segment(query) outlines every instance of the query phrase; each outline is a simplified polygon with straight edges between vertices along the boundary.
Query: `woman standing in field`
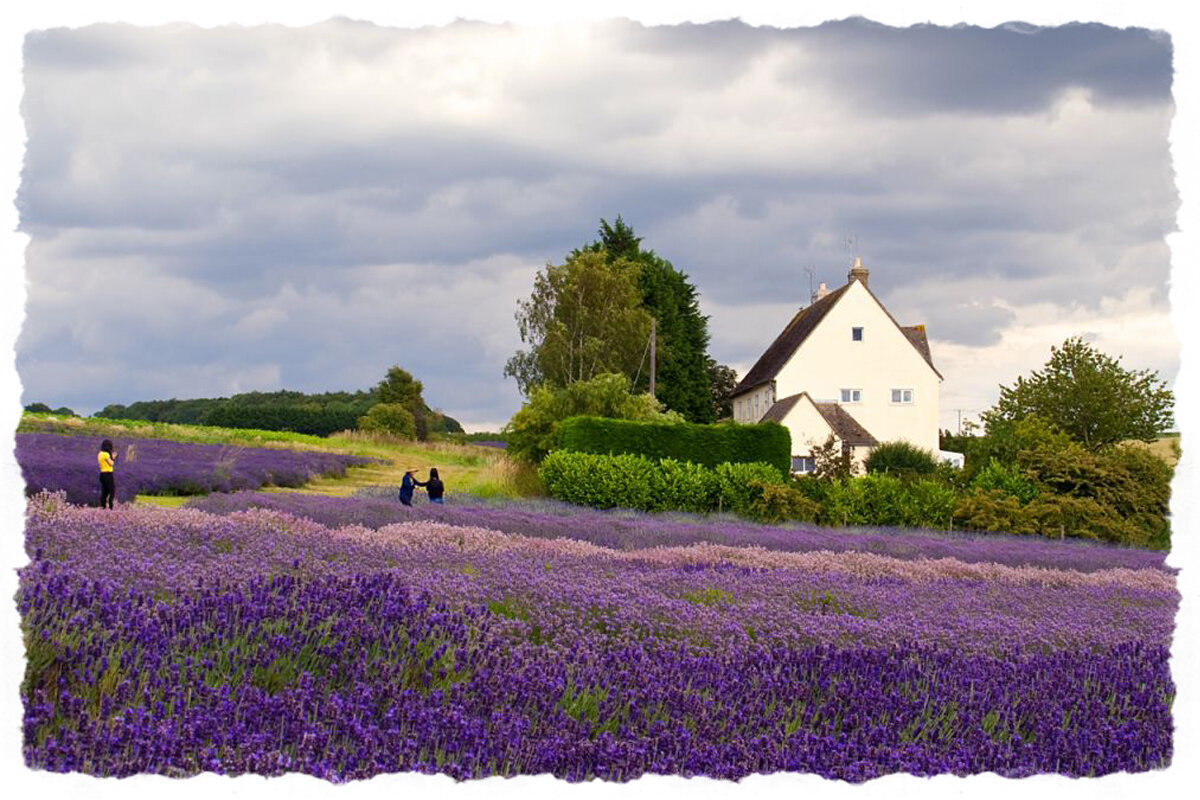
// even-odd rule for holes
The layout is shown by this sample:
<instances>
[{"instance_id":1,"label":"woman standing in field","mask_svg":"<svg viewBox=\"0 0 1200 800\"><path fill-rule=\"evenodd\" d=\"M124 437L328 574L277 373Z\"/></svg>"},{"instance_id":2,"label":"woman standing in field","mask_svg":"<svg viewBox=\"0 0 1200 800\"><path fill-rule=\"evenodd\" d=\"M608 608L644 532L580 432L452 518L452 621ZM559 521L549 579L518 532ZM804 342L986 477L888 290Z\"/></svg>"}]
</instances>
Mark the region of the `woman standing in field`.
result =
<instances>
[{"instance_id":1,"label":"woman standing in field","mask_svg":"<svg viewBox=\"0 0 1200 800\"><path fill-rule=\"evenodd\" d=\"M417 483L415 476L416 468L410 468L405 471L399 492L399 499L402 505L411 506L413 494Z\"/></svg>"},{"instance_id":2,"label":"woman standing in field","mask_svg":"<svg viewBox=\"0 0 1200 800\"><path fill-rule=\"evenodd\" d=\"M112 441L106 438L102 443L98 454L99 472L101 491L101 508L112 509L115 496L114 468L116 457Z\"/></svg>"},{"instance_id":3,"label":"woman standing in field","mask_svg":"<svg viewBox=\"0 0 1200 800\"><path fill-rule=\"evenodd\" d=\"M431 468L429 480L425 482L415 481L416 485L426 487L429 499L432 503L443 504L444 486L439 477L437 468Z\"/></svg>"}]
</instances>

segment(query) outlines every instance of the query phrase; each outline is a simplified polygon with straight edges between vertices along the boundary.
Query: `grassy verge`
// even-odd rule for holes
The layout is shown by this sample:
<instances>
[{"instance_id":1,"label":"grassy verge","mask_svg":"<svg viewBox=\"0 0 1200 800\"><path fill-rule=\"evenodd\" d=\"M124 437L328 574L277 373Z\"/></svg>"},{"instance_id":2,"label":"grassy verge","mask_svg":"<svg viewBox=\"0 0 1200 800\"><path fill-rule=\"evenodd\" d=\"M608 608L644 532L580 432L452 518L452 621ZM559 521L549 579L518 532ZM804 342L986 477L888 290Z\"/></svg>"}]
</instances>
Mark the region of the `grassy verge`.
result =
<instances>
[{"instance_id":1,"label":"grassy verge","mask_svg":"<svg viewBox=\"0 0 1200 800\"><path fill-rule=\"evenodd\" d=\"M427 478L429 468L436 467L449 492L468 492L482 496L528 496L542 493L534 469L519 464L498 448L471 444L439 441L421 442L358 432L345 432L326 437L287 432L226 428L140 421L72 417L25 412L18 426L18 432L36 432L114 438L151 438L193 443L317 450L370 457L380 461L361 467L350 467L343 478L320 477L298 489L267 489L273 491L294 491L345 496L365 487L398 487L406 468L417 468L421 479ZM139 501L165 506L179 505L187 498L139 496Z\"/></svg>"}]
</instances>

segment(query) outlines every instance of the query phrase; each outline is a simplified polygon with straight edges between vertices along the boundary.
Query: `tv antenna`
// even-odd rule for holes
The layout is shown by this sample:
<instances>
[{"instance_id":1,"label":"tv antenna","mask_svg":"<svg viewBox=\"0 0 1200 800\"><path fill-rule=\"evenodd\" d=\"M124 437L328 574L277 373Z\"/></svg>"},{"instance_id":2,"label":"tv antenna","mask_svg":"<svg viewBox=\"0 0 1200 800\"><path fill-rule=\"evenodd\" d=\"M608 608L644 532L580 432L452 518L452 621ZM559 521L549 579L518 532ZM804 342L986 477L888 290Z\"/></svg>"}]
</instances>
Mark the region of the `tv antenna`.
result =
<instances>
[{"instance_id":1,"label":"tv antenna","mask_svg":"<svg viewBox=\"0 0 1200 800\"><path fill-rule=\"evenodd\" d=\"M856 257L860 256L859 247L859 240L857 234L849 234L844 237L844 243L846 250Z\"/></svg>"},{"instance_id":2,"label":"tv antenna","mask_svg":"<svg viewBox=\"0 0 1200 800\"><path fill-rule=\"evenodd\" d=\"M810 265L803 268L808 275L810 292L810 303L815 297L814 282L814 278L816 270L814 266Z\"/></svg>"}]
</instances>

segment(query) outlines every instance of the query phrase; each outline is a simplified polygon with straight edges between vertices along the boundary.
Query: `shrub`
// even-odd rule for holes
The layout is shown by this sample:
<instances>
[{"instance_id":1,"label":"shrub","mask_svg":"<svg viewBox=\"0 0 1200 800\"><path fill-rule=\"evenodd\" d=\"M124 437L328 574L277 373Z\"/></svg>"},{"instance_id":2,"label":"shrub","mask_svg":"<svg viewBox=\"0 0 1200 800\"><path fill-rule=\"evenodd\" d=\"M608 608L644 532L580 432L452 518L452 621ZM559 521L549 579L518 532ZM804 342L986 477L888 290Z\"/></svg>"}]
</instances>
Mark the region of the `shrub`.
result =
<instances>
[{"instance_id":1,"label":"shrub","mask_svg":"<svg viewBox=\"0 0 1200 800\"><path fill-rule=\"evenodd\" d=\"M607 418L595 416L578 416L562 421L559 433L559 444L566 450L604 454L635 453L656 459L671 458L713 468L722 463L746 463L763 462L776 468L782 477L790 473L791 443L789 430L774 422L750 425L734 424L701 424Z\"/></svg>"},{"instance_id":2,"label":"shrub","mask_svg":"<svg viewBox=\"0 0 1200 800\"><path fill-rule=\"evenodd\" d=\"M970 485L974 488L984 492L997 491L1016 497L1022 505L1028 503L1037 497L1039 493L1038 485L1013 464L1006 465L993 458L986 467L976 474Z\"/></svg>"},{"instance_id":3,"label":"shrub","mask_svg":"<svg viewBox=\"0 0 1200 800\"><path fill-rule=\"evenodd\" d=\"M820 514L820 505L807 497L796 488L781 484L765 483L755 485L757 496L751 501L746 515L758 521L768 523L777 523L789 521L815 522Z\"/></svg>"},{"instance_id":4,"label":"shrub","mask_svg":"<svg viewBox=\"0 0 1200 800\"><path fill-rule=\"evenodd\" d=\"M599 508L621 507L648 510L651 504L651 493L657 465L646 458L630 455L602 456L558 450L551 453L544 458L537 474L549 496L571 503Z\"/></svg>"},{"instance_id":5,"label":"shrub","mask_svg":"<svg viewBox=\"0 0 1200 800\"><path fill-rule=\"evenodd\" d=\"M715 472L718 483L717 509L743 515L749 514L752 505L761 495L763 485L783 484L783 480L778 471L770 465L761 463L724 463L717 465Z\"/></svg>"},{"instance_id":6,"label":"shrub","mask_svg":"<svg viewBox=\"0 0 1200 800\"><path fill-rule=\"evenodd\" d=\"M697 464L669 459L661 459L650 473L650 496L646 510L657 511L677 510L704 513L715 507L720 490L720 482L716 473Z\"/></svg>"},{"instance_id":7,"label":"shrub","mask_svg":"<svg viewBox=\"0 0 1200 800\"><path fill-rule=\"evenodd\" d=\"M415 419L412 413L402 405L393 403L380 403L371 407L365 415L359 418L357 423L358 429L367 432L385 433L413 440L417 435Z\"/></svg>"},{"instance_id":8,"label":"shrub","mask_svg":"<svg viewBox=\"0 0 1200 800\"><path fill-rule=\"evenodd\" d=\"M893 476L878 473L829 483L826 487L819 521L834 525L863 525L944 528L950 524L955 504L954 490L935 481L926 480L907 483Z\"/></svg>"},{"instance_id":9,"label":"shrub","mask_svg":"<svg viewBox=\"0 0 1200 800\"><path fill-rule=\"evenodd\" d=\"M618 374L603 374L587 381L577 381L565 387L543 385L533 389L528 402L519 409L504 429L508 452L515 457L533 463L539 463L550 451L562 448L560 426L567 418L583 415L609 418L677 423L683 420L677 412L663 411L663 406L649 394L631 395L629 376Z\"/></svg>"},{"instance_id":10,"label":"shrub","mask_svg":"<svg viewBox=\"0 0 1200 800\"><path fill-rule=\"evenodd\" d=\"M1018 534L1034 534L1039 532L1038 526L1024 509L1019 499L1014 495L998 489L983 490L978 488L967 494L959 496L955 504L953 514L954 523L957 527L972 530Z\"/></svg>"},{"instance_id":11,"label":"shrub","mask_svg":"<svg viewBox=\"0 0 1200 800\"><path fill-rule=\"evenodd\" d=\"M872 450L864 464L867 473L885 473L903 475L931 475L937 470L938 461L930 451L917 447L906 441L883 442Z\"/></svg>"},{"instance_id":12,"label":"shrub","mask_svg":"<svg viewBox=\"0 0 1200 800\"><path fill-rule=\"evenodd\" d=\"M764 464L719 465L715 471L696 464L670 459L655 460L633 454L605 455L556 450L546 456L537 472L543 486L551 497L575 504L601 508L621 507L646 511L686 511L704 513L721 507L745 515L762 492L762 486L782 484L782 480L774 468Z\"/></svg>"}]
</instances>

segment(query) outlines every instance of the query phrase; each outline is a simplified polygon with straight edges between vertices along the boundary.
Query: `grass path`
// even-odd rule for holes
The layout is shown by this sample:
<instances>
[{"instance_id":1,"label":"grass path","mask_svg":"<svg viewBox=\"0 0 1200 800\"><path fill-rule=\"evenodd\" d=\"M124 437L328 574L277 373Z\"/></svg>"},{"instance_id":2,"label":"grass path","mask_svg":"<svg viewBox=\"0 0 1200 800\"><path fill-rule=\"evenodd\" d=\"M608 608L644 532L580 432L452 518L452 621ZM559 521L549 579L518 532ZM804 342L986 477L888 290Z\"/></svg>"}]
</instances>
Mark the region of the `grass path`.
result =
<instances>
[{"instance_id":1,"label":"grass path","mask_svg":"<svg viewBox=\"0 0 1200 800\"><path fill-rule=\"evenodd\" d=\"M265 491L300 492L347 497L362 488L398 488L406 469L415 467L419 479L427 479L430 468L437 467L449 493L466 492L483 496L518 496L539 492L536 476L532 470L513 461L503 450L480 445L444 441L422 442L350 432L323 437L283 432L74 417L26 413L19 424L17 432L37 432L114 438L149 438L194 443L326 451L374 458L377 462L348 469L345 477L319 477L299 488L265 487ZM165 507L178 507L187 501L187 497L139 495L136 502Z\"/></svg>"}]
</instances>

